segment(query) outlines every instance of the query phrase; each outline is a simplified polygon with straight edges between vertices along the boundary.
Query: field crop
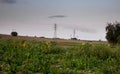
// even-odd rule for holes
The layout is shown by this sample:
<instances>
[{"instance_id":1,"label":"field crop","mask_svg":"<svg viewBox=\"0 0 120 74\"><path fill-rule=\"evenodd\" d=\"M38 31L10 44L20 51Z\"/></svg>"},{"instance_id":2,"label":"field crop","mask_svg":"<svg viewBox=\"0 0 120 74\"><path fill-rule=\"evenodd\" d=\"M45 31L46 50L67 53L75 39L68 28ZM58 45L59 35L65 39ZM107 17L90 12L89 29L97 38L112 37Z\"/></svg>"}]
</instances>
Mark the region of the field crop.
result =
<instances>
[{"instance_id":1,"label":"field crop","mask_svg":"<svg viewBox=\"0 0 120 74\"><path fill-rule=\"evenodd\" d=\"M70 44L68 43L70 42L66 43L66 42L62 44L65 44L71 45L68 47L61 46L59 42L49 41L43 41L31 40L13 39L0 39L0 74L120 74L120 47L118 46L112 47L107 44L103 44L83 43L73 43L73 47L71 42Z\"/></svg>"}]
</instances>

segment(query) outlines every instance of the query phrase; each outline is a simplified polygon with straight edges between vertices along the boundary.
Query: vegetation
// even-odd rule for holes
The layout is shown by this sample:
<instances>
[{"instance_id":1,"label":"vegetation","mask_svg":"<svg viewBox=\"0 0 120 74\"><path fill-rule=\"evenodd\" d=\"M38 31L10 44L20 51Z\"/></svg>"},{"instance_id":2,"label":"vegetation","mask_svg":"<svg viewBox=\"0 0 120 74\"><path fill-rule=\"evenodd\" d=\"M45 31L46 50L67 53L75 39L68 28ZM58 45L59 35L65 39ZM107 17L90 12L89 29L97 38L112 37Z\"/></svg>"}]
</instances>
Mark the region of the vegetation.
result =
<instances>
[{"instance_id":1,"label":"vegetation","mask_svg":"<svg viewBox=\"0 0 120 74\"><path fill-rule=\"evenodd\" d=\"M117 23L108 23L108 25L106 27L106 32L107 30L106 36L106 40L107 38L108 42L113 44L114 45L120 42L120 23L116 22Z\"/></svg>"},{"instance_id":2,"label":"vegetation","mask_svg":"<svg viewBox=\"0 0 120 74\"><path fill-rule=\"evenodd\" d=\"M13 31L12 33L11 31L11 36L17 36L19 34L17 32Z\"/></svg>"},{"instance_id":3,"label":"vegetation","mask_svg":"<svg viewBox=\"0 0 120 74\"><path fill-rule=\"evenodd\" d=\"M71 38L71 40L77 40L77 38Z\"/></svg>"},{"instance_id":4,"label":"vegetation","mask_svg":"<svg viewBox=\"0 0 120 74\"><path fill-rule=\"evenodd\" d=\"M58 44L60 44L59 42L49 41L40 41L30 40L12 39L2 39L1 37L0 42L0 74L120 74L120 58L119 60L120 54L120 47L118 46L112 48L107 44L102 44L80 43L72 43L74 44L73 47L71 42L70 45L72 46L67 47L63 47ZM69 43L70 42L66 43L69 44Z\"/></svg>"}]
</instances>

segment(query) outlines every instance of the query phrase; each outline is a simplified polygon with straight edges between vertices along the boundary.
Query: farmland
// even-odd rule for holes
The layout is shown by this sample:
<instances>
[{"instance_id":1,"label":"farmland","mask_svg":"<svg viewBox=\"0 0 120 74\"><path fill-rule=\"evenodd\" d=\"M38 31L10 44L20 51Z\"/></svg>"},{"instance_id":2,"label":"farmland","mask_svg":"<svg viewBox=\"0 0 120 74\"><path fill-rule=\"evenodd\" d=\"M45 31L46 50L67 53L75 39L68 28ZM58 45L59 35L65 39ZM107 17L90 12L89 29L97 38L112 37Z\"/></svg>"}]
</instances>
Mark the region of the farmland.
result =
<instances>
[{"instance_id":1,"label":"farmland","mask_svg":"<svg viewBox=\"0 0 120 74\"><path fill-rule=\"evenodd\" d=\"M101 42L81 41L63 40L57 40L40 38L20 37L13 37L0 35L0 74L120 74L120 58L119 60L120 54L120 46L111 46L106 42Z\"/></svg>"}]
</instances>

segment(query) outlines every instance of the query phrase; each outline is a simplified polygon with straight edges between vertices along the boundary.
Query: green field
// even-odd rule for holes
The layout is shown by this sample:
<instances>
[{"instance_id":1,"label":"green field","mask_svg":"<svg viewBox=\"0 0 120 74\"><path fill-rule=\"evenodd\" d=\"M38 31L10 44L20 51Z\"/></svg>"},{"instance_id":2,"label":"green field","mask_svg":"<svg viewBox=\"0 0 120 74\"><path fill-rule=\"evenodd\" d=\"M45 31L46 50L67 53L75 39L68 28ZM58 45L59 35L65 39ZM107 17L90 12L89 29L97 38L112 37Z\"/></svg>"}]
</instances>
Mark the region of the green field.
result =
<instances>
[{"instance_id":1,"label":"green field","mask_svg":"<svg viewBox=\"0 0 120 74\"><path fill-rule=\"evenodd\" d=\"M0 74L120 74L120 47L118 46L111 47L109 44L105 43L93 43L87 42L67 42L51 41L35 40L31 40L15 38L1 38L0 36Z\"/></svg>"}]
</instances>

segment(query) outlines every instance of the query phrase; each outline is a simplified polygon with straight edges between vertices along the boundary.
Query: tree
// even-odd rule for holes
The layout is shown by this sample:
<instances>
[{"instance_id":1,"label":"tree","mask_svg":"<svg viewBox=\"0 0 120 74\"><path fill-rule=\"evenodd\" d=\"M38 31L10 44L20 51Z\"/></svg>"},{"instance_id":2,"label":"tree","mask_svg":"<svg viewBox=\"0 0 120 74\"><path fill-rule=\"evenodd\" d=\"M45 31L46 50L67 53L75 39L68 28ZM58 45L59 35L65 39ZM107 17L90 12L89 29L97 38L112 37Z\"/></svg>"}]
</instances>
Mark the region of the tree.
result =
<instances>
[{"instance_id":1,"label":"tree","mask_svg":"<svg viewBox=\"0 0 120 74\"><path fill-rule=\"evenodd\" d=\"M119 43L120 38L119 40L120 36L120 23L116 22L114 23L108 23L106 27L106 33L107 31L106 35L106 39L107 39L109 43L114 44L112 45Z\"/></svg>"},{"instance_id":2,"label":"tree","mask_svg":"<svg viewBox=\"0 0 120 74\"><path fill-rule=\"evenodd\" d=\"M12 36L17 36L18 34L18 33L14 31L12 32L11 33Z\"/></svg>"}]
</instances>

